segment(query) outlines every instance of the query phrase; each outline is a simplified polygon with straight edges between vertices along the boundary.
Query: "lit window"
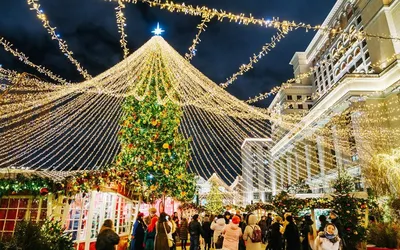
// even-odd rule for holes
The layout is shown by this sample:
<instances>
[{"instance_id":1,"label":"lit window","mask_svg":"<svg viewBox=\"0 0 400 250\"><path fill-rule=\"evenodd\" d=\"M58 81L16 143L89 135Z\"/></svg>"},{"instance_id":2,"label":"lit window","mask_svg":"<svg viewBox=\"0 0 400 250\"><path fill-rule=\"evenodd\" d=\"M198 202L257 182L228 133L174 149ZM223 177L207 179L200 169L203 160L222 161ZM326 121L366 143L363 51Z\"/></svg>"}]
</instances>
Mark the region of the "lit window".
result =
<instances>
[{"instance_id":1,"label":"lit window","mask_svg":"<svg viewBox=\"0 0 400 250\"><path fill-rule=\"evenodd\" d=\"M347 63L349 64L353 59L354 58L350 55L347 59Z\"/></svg>"},{"instance_id":2,"label":"lit window","mask_svg":"<svg viewBox=\"0 0 400 250\"><path fill-rule=\"evenodd\" d=\"M354 54L353 52L354 56L356 56L360 53L361 49L358 47L354 50Z\"/></svg>"}]
</instances>

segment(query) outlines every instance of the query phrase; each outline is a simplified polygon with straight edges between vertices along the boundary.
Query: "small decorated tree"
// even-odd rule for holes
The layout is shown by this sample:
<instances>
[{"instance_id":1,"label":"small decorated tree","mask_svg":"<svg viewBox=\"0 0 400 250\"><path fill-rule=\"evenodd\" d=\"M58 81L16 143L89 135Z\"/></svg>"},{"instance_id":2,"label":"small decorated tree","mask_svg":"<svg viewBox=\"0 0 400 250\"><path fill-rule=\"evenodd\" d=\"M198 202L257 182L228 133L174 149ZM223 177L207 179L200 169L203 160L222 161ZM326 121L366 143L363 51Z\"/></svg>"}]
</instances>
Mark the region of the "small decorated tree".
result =
<instances>
[{"instance_id":1,"label":"small decorated tree","mask_svg":"<svg viewBox=\"0 0 400 250\"><path fill-rule=\"evenodd\" d=\"M218 185L215 181L211 181L211 189L206 198L206 203L205 207L207 211L213 214L218 214L222 213L224 209L223 202L223 197L220 190L219 191Z\"/></svg>"}]
</instances>

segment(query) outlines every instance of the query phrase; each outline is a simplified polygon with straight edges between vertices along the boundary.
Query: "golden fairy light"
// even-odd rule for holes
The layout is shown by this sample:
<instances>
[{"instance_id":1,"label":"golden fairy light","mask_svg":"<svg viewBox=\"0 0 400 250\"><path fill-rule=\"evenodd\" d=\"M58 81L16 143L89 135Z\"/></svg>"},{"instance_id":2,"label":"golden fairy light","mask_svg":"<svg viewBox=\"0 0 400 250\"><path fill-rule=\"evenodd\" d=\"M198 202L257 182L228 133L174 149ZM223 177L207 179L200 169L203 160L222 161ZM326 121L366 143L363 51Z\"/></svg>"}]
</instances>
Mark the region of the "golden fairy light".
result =
<instances>
[{"instance_id":1,"label":"golden fairy light","mask_svg":"<svg viewBox=\"0 0 400 250\"><path fill-rule=\"evenodd\" d=\"M79 73L86 79L90 79L92 77L91 76L80 64L73 56L73 52L69 49L67 43L61 38L60 34L56 33L56 28L51 26L49 20L48 20L46 15L42 9L40 7L39 0L27 0L28 5L32 8L29 9L36 11L37 16L42 23L43 26L51 36L51 40L55 40L58 42L60 51L75 65Z\"/></svg>"},{"instance_id":2,"label":"golden fairy light","mask_svg":"<svg viewBox=\"0 0 400 250\"><path fill-rule=\"evenodd\" d=\"M121 47L123 50L123 54L125 59L129 54L129 50L127 46L127 42L126 37L127 39L127 34L125 33L126 19L126 18L123 12L123 9L125 9L125 4L121 2L123 1L118 1L118 6L115 8L116 12L116 19L117 23L118 31L121 35L120 41Z\"/></svg>"}]
</instances>

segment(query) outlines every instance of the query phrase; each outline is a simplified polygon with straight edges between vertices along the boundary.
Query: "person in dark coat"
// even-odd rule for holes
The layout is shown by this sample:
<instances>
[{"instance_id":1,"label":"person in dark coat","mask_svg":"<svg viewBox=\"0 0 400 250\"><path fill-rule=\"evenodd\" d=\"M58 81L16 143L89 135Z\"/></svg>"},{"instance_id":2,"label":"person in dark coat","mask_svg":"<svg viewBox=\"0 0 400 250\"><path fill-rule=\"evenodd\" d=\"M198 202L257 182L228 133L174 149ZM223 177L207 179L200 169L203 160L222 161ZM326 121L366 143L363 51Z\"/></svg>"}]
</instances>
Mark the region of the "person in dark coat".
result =
<instances>
[{"instance_id":1,"label":"person in dark coat","mask_svg":"<svg viewBox=\"0 0 400 250\"><path fill-rule=\"evenodd\" d=\"M188 227L188 222L186 218L182 218L181 220L181 224L179 228L179 237L181 241L181 248L182 250L186 250L186 248L188 237L189 232Z\"/></svg>"},{"instance_id":2,"label":"person in dark coat","mask_svg":"<svg viewBox=\"0 0 400 250\"><path fill-rule=\"evenodd\" d=\"M268 240L267 250L282 250L283 246L283 242L281 230L282 224L281 226L282 218L279 216L275 216L274 221L271 226L270 229L270 237Z\"/></svg>"},{"instance_id":3,"label":"person in dark coat","mask_svg":"<svg viewBox=\"0 0 400 250\"><path fill-rule=\"evenodd\" d=\"M238 249L241 250L246 250L245 240L244 242L243 238L243 233L247 225L244 219L243 219L244 218L248 217L247 216L245 213L243 217L238 213L238 211L236 216L238 216L240 220L239 224L239 228L241 229L242 234L239 239L239 245Z\"/></svg>"},{"instance_id":4,"label":"person in dark coat","mask_svg":"<svg viewBox=\"0 0 400 250\"><path fill-rule=\"evenodd\" d=\"M200 236L203 236L204 235L202 227L198 220L199 215L197 214L196 214L192 217L192 221L189 224L190 242L190 250L198 250L200 246Z\"/></svg>"},{"instance_id":5,"label":"person in dark coat","mask_svg":"<svg viewBox=\"0 0 400 250\"><path fill-rule=\"evenodd\" d=\"M301 242L303 250L312 250L310 243L313 244L314 242L314 231L312 226L314 222L312 220L310 215L306 215L305 217L304 215L304 220L301 225L301 236L303 237L303 241Z\"/></svg>"},{"instance_id":6,"label":"person in dark coat","mask_svg":"<svg viewBox=\"0 0 400 250\"><path fill-rule=\"evenodd\" d=\"M209 250L211 247L211 239L213 235L213 232L210 227L211 225L210 221L208 216L204 217L204 218L202 226L203 234L203 235L205 246L205 250Z\"/></svg>"},{"instance_id":7,"label":"person in dark coat","mask_svg":"<svg viewBox=\"0 0 400 250\"><path fill-rule=\"evenodd\" d=\"M164 213L161 213L158 221L156 225L156 233L154 250L169 250L170 248L168 244L168 238L167 234L171 232L171 227L168 225L167 220L167 214L163 212Z\"/></svg>"},{"instance_id":8,"label":"person in dark coat","mask_svg":"<svg viewBox=\"0 0 400 250\"><path fill-rule=\"evenodd\" d=\"M260 221L258 222L258 226L260 227L262 234L262 243L265 244L267 232L267 220L266 216L262 216Z\"/></svg>"},{"instance_id":9,"label":"person in dark coat","mask_svg":"<svg viewBox=\"0 0 400 250\"><path fill-rule=\"evenodd\" d=\"M154 250L154 244L156 233L156 229L155 229L157 221L158 221L158 217L153 217L145 233L144 243L145 247L145 250Z\"/></svg>"},{"instance_id":10,"label":"person in dark coat","mask_svg":"<svg viewBox=\"0 0 400 250\"><path fill-rule=\"evenodd\" d=\"M300 240L300 236L299 231L295 223L294 222L293 217L290 215L286 217L287 224L285 229L284 236L286 240L286 250L299 250L301 247Z\"/></svg>"},{"instance_id":11,"label":"person in dark coat","mask_svg":"<svg viewBox=\"0 0 400 250\"><path fill-rule=\"evenodd\" d=\"M318 219L319 219L320 223L320 228L319 226L318 232L324 232L327 222L327 218L326 216L322 214L323 215L320 215Z\"/></svg>"},{"instance_id":12,"label":"person in dark coat","mask_svg":"<svg viewBox=\"0 0 400 250\"><path fill-rule=\"evenodd\" d=\"M115 245L118 245L120 239L117 233L114 231L113 224L112 220L108 219L104 221L104 222L97 237L96 244L96 250L113 250L115 249Z\"/></svg>"},{"instance_id":13,"label":"person in dark coat","mask_svg":"<svg viewBox=\"0 0 400 250\"><path fill-rule=\"evenodd\" d=\"M131 243L130 250L142 250L144 249L143 245L146 228L146 226L143 220L144 213L139 213L133 227L131 238L132 239Z\"/></svg>"}]
</instances>

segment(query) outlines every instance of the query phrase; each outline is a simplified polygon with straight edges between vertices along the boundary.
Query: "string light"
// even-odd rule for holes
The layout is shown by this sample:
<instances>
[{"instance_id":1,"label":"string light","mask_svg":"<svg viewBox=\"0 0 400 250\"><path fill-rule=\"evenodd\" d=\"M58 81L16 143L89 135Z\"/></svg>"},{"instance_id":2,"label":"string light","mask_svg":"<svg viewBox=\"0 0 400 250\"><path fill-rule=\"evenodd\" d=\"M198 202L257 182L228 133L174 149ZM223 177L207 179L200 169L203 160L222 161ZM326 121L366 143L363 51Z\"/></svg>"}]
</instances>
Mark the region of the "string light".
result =
<instances>
[{"instance_id":1,"label":"string light","mask_svg":"<svg viewBox=\"0 0 400 250\"><path fill-rule=\"evenodd\" d=\"M125 32L126 22L126 18L123 12L123 9L125 9L125 4L121 2L123 1L118 1L118 7L115 8L116 12L116 16L118 31L121 35L120 41L121 47L123 50L124 56L124 60L129 54L129 50L127 47L127 39L126 41L127 36Z\"/></svg>"},{"instance_id":2,"label":"string light","mask_svg":"<svg viewBox=\"0 0 400 250\"><path fill-rule=\"evenodd\" d=\"M231 77L227 78L227 80L225 83L221 83L220 86L223 88L225 88L232 84L235 80L237 80L238 76L242 75L248 71L253 68L253 64L256 64L260 59L266 55L274 48L275 48L276 44L282 40L288 32L292 30L293 29L288 29L284 31L280 30L271 38L271 42L267 43L263 46L261 51L257 54L253 54L253 56L249 58L249 63L241 65L238 72L234 73Z\"/></svg>"},{"instance_id":3,"label":"string light","mask_svg":"<svg viewBox=\"0 0 400 250\"><path fill-rule=\"evenodd\" d=\"M189 47L189 53L187 53L185 54L185 58L189 61L191 61L194 56L196 55L197 51L196 46L201 42L200 37L201 33L205 30L207 26L206 23L208 23L212 20L207 16L204 16L200 24L197 26L198 32L193 40L193 44Z\"/></svg>"},{"instance_id":4,"label":"string light","mask_svg":"<svg viewBox=\"0 0 400 250\"><path fill-rule=\"evenodd\" d=\"M4 47L5 51L6 51L10 52L13 56L17 57L19 60L27 65L32 67L38 71L39 72L47 76L51 79L59 83L64 84L68 84L69 82L59 76L54 74L54 73L47 69L43 66L37 65L30 61L28 57L23 53L18 51L19 50L14 49L12 44L2 37L0 37L0 44Z\"/></svg>"},{"instance_id":5,"label":"string light","mask_svg":"<svg viewBox=\"0 0 400 250\"><path fill-rule=\"evenodd\" d=\"M0 118L9 118L10 122L0 125L2 140L0 144L0 167L14 165L37 169L53 165L58 169L84 169L90 166L110 163L120 147L115 136L119 128L118 121L121 114L120 106L125 97L133 95L138 98L143 98L147 93L151 78L157 82L156 93L160 103L170 100L181 105L184 110L184 116L181 128L186 137L193 137L194 158L191 169L203 176L209 176L215 171L230 181L238 175L245 177L252 176L248 171L240 172L237 167L243 163L252 164L250 159L241 160L240 144L250 135L257 138L267 138L272 135L265 129L266 121L278 122L283 116L276 116L265 110L252 107L233 97L198 71L161 38L156 36L123 61L105 72L86 82L64 86L56 86L25 77L23 83L14 89L42 87L35 96L27 96L25 101L14 97L12 92L6 95L6 100L21 100L11 103L0 101L2 107ZM275 159L271 156L265 156L270 162L274 161L276 174L288 181L296 181L297 175L288 172L286 167L288 163L299 168L299 177L308 177L307 161L317 162L317 155L312 155L308 161L301 151L301 147L296 147L292 156ZM322 144L327 148L333 148L333 143L323 131L317 132L312 128L307 128L304 133L314 132L310 139L318 135L323 138ZM301 126L296 120L280 122L282 135L286 133L287 129ZM270 170L260 169L260 180L267 182L270 177ZM310 171L313 176L319 175L319 169L313 164ZM326 162L326 168L334 168L334 164ZM343 145L343 151L349 156L347 147ZM343 119L337 119L336 123L340 124ZM346 139L338 140L345 145ZM382 145L388 144L383 140ZM239 185L250 184L245 182Z\"/></svg>"},{"instance_id":6,"label":"string light","mask_svg":"<svg viewBox=\"0 0 400 250\"><path fill-rule=\"evenodd\" d=\"M234 14L223 10L211 9L205 6L194 6L183 3L182 4L169 1L162 3L158 0L122 0L123 2L137 4L138 2L147 3L151 7L158 7L161 9L165 9L171 12L183 13L188 15L208 17L212 18L216 17L218 21L229 20L227 21L245 25L253 24L265 27L269 27L278 28L284 31L286 31L292 28L298 29L299 28L307 30L305 31L314 30L319 30L325 34L340 35L344 37L355 37L361 40L365 38L373 38L385 40L393 40L400 41L400 37L395 37L383 34L381 35L368 33L364 31L359 31L354 33L350 32L346 32L342 30L320 25L312 26L314 25L306 24L301 22L297 23L293 21L286 21L288 20L279 21L279 18L273 18L273 20L267 20L253 17L252 14L246 15L242 13L240 14ZM109 0L113 2L117 0Z\"/></svg>"},{"instance_id":7,"label":"string light","mask_svg":"<svg viewBox=\"0 0 400 250\"><path fill-rule=\"evenodd\" d=\"M61 38L60 34L56 33L56 28L51 26L44 11L40 8L39 0L27 0L28 5L32 8L29 9L32 10L36 11L37 16L42 23L43 26L51 36L52 41L53 40L57 40L58 44L59 44L59 48L64 55L75 65L79 73L86 79L90 79L93 77L92 76L88 74L88 73L73 56L73 52L69 50L67 43Z\"/></svg>"}]
</instances>

